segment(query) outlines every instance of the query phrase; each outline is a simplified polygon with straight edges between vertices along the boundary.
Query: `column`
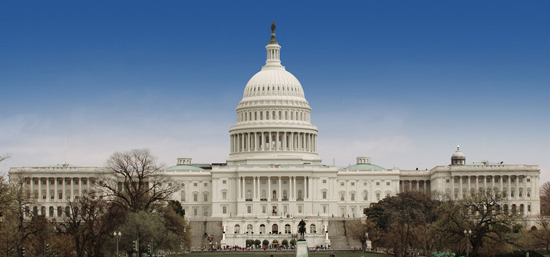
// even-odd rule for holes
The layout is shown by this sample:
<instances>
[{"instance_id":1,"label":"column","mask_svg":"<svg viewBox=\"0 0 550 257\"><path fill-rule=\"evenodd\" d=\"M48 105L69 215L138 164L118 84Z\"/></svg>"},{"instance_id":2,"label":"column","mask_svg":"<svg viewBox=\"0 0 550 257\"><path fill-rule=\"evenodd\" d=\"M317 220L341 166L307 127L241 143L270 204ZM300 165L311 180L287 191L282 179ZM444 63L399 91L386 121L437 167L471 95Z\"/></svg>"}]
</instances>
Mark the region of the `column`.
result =
<instances>
[{"instance_id":1,"label":"column","mask_svg":"<svg viewBox=\"0 0 550 257\"><path fill-rule=\"evenodd\" d=\"M66 192L66 181L65 177L61 178L63 179L62 182L62 191L63 189L62 193L63 199L61 200L66 199L67 199ZM118 187L118 182L117 185Z\"/></svg>"},{"instance_id":2,"label":"column","mask_svg":"<svg viewBox=\"0 0 550 257\"><path fill-rule=\"evenodd\" d=\"M463 189L463 180L462 176L459 176L459 187L460 185L459 191L460 193L459 198L462 198L464 194Z\"/></svg>"},{"instance_id":3,"label":"column","mask_svg":"<svg viewBox=\"0 0 550 257\"><path fill-rule=\"evenodd\" d=\"M290 143L289 144L289 149L290 151L294 151L294 141L293 136L294 138L294 132L290 132L289 139Z\"/></svg>"},{"instance_id":4,"label":"column","mask_svg":"<svg viewBox=\"0 0 550 257\"><path fill-rule=\"evenodd\" d=\"M71 198L69 199L74 199L74 194L75 190L74 189L75 180L72 176L70 179L71 179Z\"/></svg>"},{"instance_id":5,"label":"column","mask_svg":"<svg viewBox=\"0 0 550 257\"><path fill-rule=\"evenodd\" d=\"M239 135L241 140L240 141L241 144L240 145L239 152L244 152L245 150L245 137L243 133L242 133L240 134Z\"/></svg>"},{"instance_id":6,"label":"column","mask_svg":"<svg viewBox=\"0 0 550 257\"><path fill-rule=\"evenodd\" d=\"M309 176L308 177L308 185L307 183L308 187L308 200L311 200L311 180Z\"/></svg>"},{"instance_id":7,"label":"column","mask_svg":"<svg viewBox=\"0 0 550 257\"><path fill-rule=\"evenodd\" d=\"M254 134L254 151L258 151L258 136L256 131Z\"/></svg>"},{"instance_id":8,"label":"column","mask_svg":"<svg viewBox=\"0 0 550 257\"><path fill-rule=\"evenodd\" d=\"M247 133L247 146L246 148L248 149L246 149L249 153L251 150L251 134L249 133Z\"/></svg>"},{"instance_id":9,"label":"column","mask_svg":"<svg viewBox=\"0 0 550 257\"><path fill-rule=\"evenodd\" d=\"M281 195L282 185L281 186L282 179L280 175L278 178L278 191L277 193L278 201L281 201L282 199L282 193Z\"/></svg>"},{"instance_id":10,"label":"column","mask_svg":"<svg viewBox=\"0 0 550 257\"><path fill-rule=\"evenodd\" d=\"M271 183L270 176L268 176L267 181L268 186L268 190L267 195L268 201L272 201Z\"/></svg>"},{"instance_id":11,"label":"column","mask_svg":"<svg viewBox=\"0 0 550 257\"><path fill-rule=\"evenodd\" d=\"M275 150L278 151L280 150L279 145L279 132L274 132L276 133Z\"/></svg>"},{"instance_id":12,"label":"column","mask_svg":"<svg viewBox=\"0 0 550 257\"><path fill-rule=\"evenodd\" d=\"M454 176L451 175L451 180L450 178L451 186L451 198L454 198Z\"/></svg>"},{"instance_id":13,"label":"column","mask_svg":"<svg viewBox=\"0 0 550 257\"><path fill-rule=\"evenodd\" d=\"M234 153L235 151L235 136L233 135L231 135L230 149L231 153Z\"/></svg>"},{"instance_id":14,"label":"column","mask_svg":"<svg viewBox=\"0 0 550 257\"><path fill-rule=\"evenodd\" d=\"M471 191L471 180L470 176L467 176L468 180L468 186L467 191L468 189L468 195L470 195Z\"/></svg>"},{"instance_id":15,"label":"column","mask_svg":"<svg viewBox=\"0 0 550 257\"><path fill-rule=\"evenodd\" d=\"M511 196L511 176L508 176L508 182L507 180L508 184L507 182L508 185L507 196Z\"/></svg>"},{"instance_id":16,"label":"column","mask_svg":"<svg viewBox=\"0 0 550 257\"><path fill-rule=\"evenodd\" d=\"M503 176L501 175L499 176L500 180L499 183L500 181L500 191L502 194L504 190L503 189Z\"/></svg>"},{"instance_id":17,"label":"column","mask_svg":"<svg viewBox=\"0 0 550 257\"><path fill-rule=\"evenodd\" d=\"M516 186L516 190L515 188L516 192L515 197L518 198L519 198L519 178L516 174L515 182ZM519 209L519 206L518 207Z\"/></svg>"},{"instance_id":18,"label":"column","mask_svg":"<svg viewBox=\"0 0 550 257\"><path fill-rule=\"evenodd\" d=\"M79 188L78 186L79 190L79 197L82 197L82 178L78 178L79 184Z\"/></svg>"},{"instance_id":19,"label":"column","mask_svg":"<svg viewBox=\"0 0 550 257\"><path fill-rule=\"evenodd\" d=\"M54 200L58 199L59 194L58 193L58 180L56 176L54 179Z\"/></svg>"},{"instance_id":20,"label":"column","mask_svg":"<svg viewBox=\"0 0 550 257\"><path fill-rule=\"evenodd\" d=\"M272 137L271 132L268 132L268 150L271 151L272 149Z\"/></svg>"},{"instance_id":21,"label":"column","mask_svg":"<svg viewBox=\"0 0 550 257\"><path fill-rule=\"evenodd\" d=\"M483 181L484 181L483 185L485 192L489 191L487 189L487 176L483 176Z\"/></svg>"},{"instance_id":22,"label":"column","mask_svg":"<svg viewBox=\"0 0 550 257\"><path fill-rule=\"evenodd\" d=\"M494 190L495 184L495 176L493 176L495 175L491 176L491 189Z\"/></svg>"},{"instance_id":23,"label":"column","mask_svg":"<svg viewBox=\"0 0 550 257\"><path fill-rule=\"evenodd\" d=\"M287 132L283 132L282 147L284 151L287 151L288 150L287 143Z\"/></svg>"},{"instance_id":24,"label":"column","mask_svg":"<svg viewBox=\"0 0 550 257\"><path fill-rule=\"evenodd\" d=\"M264 151L265 149L265 132L261 132L260 140L261 146L261 151Z\"/></svg>"},{"instance_id":25,"label":"column","mask_svg":"<svg viewBox=\"0 0 550 257\"><path fill-rule=\"evenodd\" d=\"M46 201L50 201L50 181L49 179L51 178L47 177L46 180Z\"/></svg>"},{"instance_id":26,"label":"column","mask_svg":"<svg viewBox=\"0 0 550 257\"><path fill-rule=\"evenodd\" d=\"M253 176L252 179L253 181L252 182L253 186L252 195L253 200L256 200L256 177Z\"/></svg>"},{"instance_id":27,"label":"column","mask_svg":"<svg viewBox=\"0 0 550 257\"><path fill-rule=\"evenodd\" d=\"M478 176L474 176L476 180L476 193L479 192L479 177Z\"/></svg>"},{"instance_id":28,"label":"column","mask_svg":"<svg viewBox=\"0 0 550 257\"><path fill-rule=\"evenodd\" d=\"M293 186L294 194L294 198L296 201L297 197L297 187L296 183L297 185L296 177L294 177L294 182Z\"/></svg>"}]
</instances>

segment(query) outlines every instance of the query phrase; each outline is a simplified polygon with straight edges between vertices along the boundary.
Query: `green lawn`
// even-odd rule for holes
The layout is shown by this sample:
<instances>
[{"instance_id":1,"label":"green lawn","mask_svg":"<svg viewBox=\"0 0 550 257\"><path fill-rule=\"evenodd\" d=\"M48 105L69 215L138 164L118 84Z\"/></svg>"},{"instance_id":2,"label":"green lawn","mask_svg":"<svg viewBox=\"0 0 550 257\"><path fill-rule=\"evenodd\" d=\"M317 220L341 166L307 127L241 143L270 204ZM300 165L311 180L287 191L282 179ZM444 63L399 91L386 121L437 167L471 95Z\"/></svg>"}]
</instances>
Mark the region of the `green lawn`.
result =
<instances>
[{"instance_id":1,"label":"green lawn","mask_svg":"<svg viewBox=\"0 0 550 257\"><path fill-rule=\"evenodd\" d=\"M296 257L295 253L291 252L265 252L261 253L255 252L244 253L228 252L219 252L217 253L196 253L176 255L170 255L170 257L229 257L227 256L236 257L246 257L261 256L265 257L267 255L271 255L272 253L276 257ZM337 252L333 254L337 257L381 257L386 255L381 254L371 253L347 253L343 252L341 253ZM317 253L311 253L310 251L309 256L318 257L329 257L333 252Z\"/></svg>"}]
</instances>

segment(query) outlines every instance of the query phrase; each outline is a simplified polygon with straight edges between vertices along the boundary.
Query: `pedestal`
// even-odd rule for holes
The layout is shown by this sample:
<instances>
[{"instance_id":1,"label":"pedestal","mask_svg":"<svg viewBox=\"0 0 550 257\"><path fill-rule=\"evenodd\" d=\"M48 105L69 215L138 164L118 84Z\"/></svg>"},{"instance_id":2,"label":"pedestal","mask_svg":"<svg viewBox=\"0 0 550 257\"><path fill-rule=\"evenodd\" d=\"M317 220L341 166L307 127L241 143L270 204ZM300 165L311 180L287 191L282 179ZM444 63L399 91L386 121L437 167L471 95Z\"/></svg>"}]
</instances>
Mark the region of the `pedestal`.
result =
<instances>
[{"instance_id":1,"label":"pedestal","mask_svg":"<svg viewBox=\"0 0 550 257\"><path fill-rule=\"evenodd\" d=\"M296 257L308 257L308 249L307 242L305 241L297 241L296 244Z\"/></svg>"}]
</instances>

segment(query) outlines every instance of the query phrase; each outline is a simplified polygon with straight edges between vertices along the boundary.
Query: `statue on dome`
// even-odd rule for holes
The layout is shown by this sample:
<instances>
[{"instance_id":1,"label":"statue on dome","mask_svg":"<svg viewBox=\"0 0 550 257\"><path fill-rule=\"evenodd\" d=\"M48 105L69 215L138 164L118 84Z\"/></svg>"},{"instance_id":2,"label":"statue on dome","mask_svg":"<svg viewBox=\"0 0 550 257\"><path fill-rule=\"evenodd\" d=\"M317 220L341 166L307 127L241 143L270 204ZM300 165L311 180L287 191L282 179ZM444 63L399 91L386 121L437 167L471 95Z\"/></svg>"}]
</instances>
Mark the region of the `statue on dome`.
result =
<instances>
[{"instance_id":1,"label":"statue on dome","mask_svg":"<svg viewBox=\"0 0 550 257\"><path fill-rule=\"evenodd\" d=\"M275 30L276 28L276 24L275 26L274 20L271 25L271 29L273 34Z\"/></svg>"}]
</instances>

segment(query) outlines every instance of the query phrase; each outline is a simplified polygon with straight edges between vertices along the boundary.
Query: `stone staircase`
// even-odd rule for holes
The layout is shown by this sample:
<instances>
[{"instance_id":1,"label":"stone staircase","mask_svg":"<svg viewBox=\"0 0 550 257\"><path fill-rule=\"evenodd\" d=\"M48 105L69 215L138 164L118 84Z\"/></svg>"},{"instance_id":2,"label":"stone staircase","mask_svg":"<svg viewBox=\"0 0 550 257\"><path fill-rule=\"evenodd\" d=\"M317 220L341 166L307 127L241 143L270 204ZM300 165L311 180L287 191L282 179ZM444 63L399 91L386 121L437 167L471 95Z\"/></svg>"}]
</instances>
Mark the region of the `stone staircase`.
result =
<instances>
[{"instance_id":1,"label":"stone staircase","mask_svg":"<svg viewBox=\"0 0 550 257\"><path fill-rule=\"evenodd\" d=\"M330 218L329 221L329 229L328 227L329 234L329 238L331 241L331 245L333 249L338 250L344 250L359 249L361 248L361 244L359 240L355 239L348 235L348 225L346 223L353 219L351 218Z\"/></svg>"},{"instance_id":2,"label":"stone staircase","mask_svg":"<svg viewBox=\"0 0 550 257\"><path fill-rule=\"evenodd\" d=\"M191 249L194 251L198 250L199 251L204 247L209 247L209 240L205 237L205 233L211 236L214 236L214 240L212 242L213 245L219 245L222 238L223 229L222 226L222 221L215 221L211 220L205 221L199 221L190 221L191 229Z\"/></svg>"}]
</instances>

